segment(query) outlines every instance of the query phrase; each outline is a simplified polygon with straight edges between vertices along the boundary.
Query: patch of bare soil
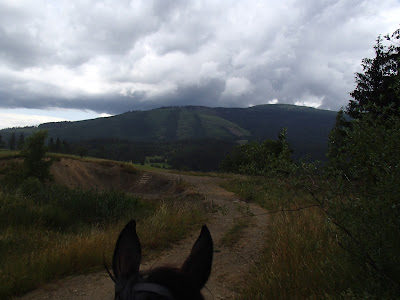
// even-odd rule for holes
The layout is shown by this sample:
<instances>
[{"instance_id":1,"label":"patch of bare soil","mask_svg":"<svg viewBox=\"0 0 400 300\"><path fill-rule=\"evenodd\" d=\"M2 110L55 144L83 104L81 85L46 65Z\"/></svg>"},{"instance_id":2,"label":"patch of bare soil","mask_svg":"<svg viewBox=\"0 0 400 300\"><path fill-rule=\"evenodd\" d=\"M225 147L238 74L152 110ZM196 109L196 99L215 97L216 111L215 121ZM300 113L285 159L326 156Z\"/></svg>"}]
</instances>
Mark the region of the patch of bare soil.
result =
<instances>
[{"instance_id":1,"label":"patch of bare soil","mask_svg":"<svg viewBox=\"0 0 400 300\"><path fill-rule=\"evenodd\" d=\"M57 183L73 188L98 189L98 190L114 188L124 190L128 192L137 194L156 195L168 193L173 188L174 183L167 178L160 176L156 173L152 174L135 170L123 163L107 162L109 161L100 162L84 161L73 159L62 158L62 159L53 163L51 171Z\"/></svg>"},{"instance_id":2,"label":"patch of bare soil","mask_svg":"<svg viewBox=\"0 0 400 300\"><path fill-rule=\"evenodd\" d=\"M210 207L211 215L207 225L213 238L215 251L211 275L208 282L202 292L206 300L217 299L235 299L244 283L244 277L261 253L267 229L267 219L265 215L259 215L266 212L257 205L245 203L234 194L223 189L220 184L224 179L212 177L183 175L168 173L146 172L128 173L122 166L114 165L99 165L95 163L85 163L69 159L63 159L54 165L52 171L57 181L72 187L81 186L93 188L109 187L122 188L130 192L155 197L162 197L174 190L175 182L186 182L188 187L184 193L188 194L201 194L206 205ZM17 299L24 300L55 299L72 299L87 300L91 299L106 300L113 300L113 283L105 271L94 274L75 276L50 284ZM200 226L198 231L192 233L190 237L178 243L155 259L144 263L140 268L145 269L153 268L161 265L180 266L189 254L190 250L200 231ZM221 239L232 227L236 218L242 218L249 214L255 214L250 219L250 226L246 228L241 239L234 246L226 247L222 246Z\"/></svg>"}]
</instances>

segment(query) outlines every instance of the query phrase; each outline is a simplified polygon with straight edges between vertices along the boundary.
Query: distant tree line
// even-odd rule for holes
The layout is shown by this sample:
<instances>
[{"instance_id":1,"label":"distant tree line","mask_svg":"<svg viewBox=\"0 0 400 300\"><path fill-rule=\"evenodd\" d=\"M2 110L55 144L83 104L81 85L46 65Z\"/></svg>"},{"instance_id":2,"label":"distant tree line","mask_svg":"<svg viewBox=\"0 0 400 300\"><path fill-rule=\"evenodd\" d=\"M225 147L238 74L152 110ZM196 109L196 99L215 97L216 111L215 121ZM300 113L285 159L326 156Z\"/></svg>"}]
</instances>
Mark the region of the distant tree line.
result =
<instances>
[{"instance_id":1,"label":"distant tree line","mask_svg":"<svg viewBox=\"0 0 400 300\"><path fill-rule=\"evenodd\" d=\"M6 148L6 144L4 140L3 139L2 135L0 133L0 149L5 149Z\"/></svg>"},{"instance_id":2,"label":"distant tree line","mask_svg":"<svg viewBox=\"0 0 400 300\"><path fill-rule=\"evenodd\" d=\"M61 141L57 136L56 141L55 143L53 137L51 137L48 141L48 150L49 152L60 153L70 154L71 152L71 147L70 145L65 139Z\"/></svg>"},{"instance_id":3,"label":"distant tree line","mask_svg":"<svg viewBox=\"0 0 400 300\"><path fill-rule=\"evenodd\" d=\"M160 157L159 161L167 164L173 168L179 170L210 171L217 171L221 162L231 151L236 144L230 140L221 140L209 138L205 139L192 139L167 142L132 141L127 139L109 138L73 141L69 142L65 139L51 137L46 139L46 143L48 151L54 153L72 154L81 156L89 156L122 161L129 161L140 164L144 164L147 157L152 157L156 156ZM0 148L7 148L11 150L24 150L25 136L24 132L20 133L17 141L16 134L13 132L10 136L8 142L4 142L0 134Z\"/></svg>"},{"instance_id":4,"label":"distant tree line","mask_svg":"<svg viewBox=\"0 0 400 300\"><path fill-rule=\"evenodd\" d=\"M145 163L147 157L159 156L158 162L168 163L173 169L182 170L207 171L217 171L222 160L231 151L235 144L233 141L229 141L213 139L198 139L168 142L157 142L135 141L111 138L107 139L96 139L67 143L69 151L69 153L78 155L82 154L95 157L124 161L129 161L141 164Z\"/></svg>"},{"instance_id":5,"label":"distant tree line","mask_svg":"<svg viewBox=\"0 0 400 300\"><path fill-rule=\"evenodd\" d=\"M168 154L168 162L173 169L182 170L205 171L217 171L222 161L232 150L235 145L233 141L220 140L214 139L200 139L196 140L187 140L170 143L171 148Z\"/></svg>"},{"instance_id":6,"label":"distant tree line","mask_svg":"<svg viewBox=\"0 0 400 300\"><path fill-rule=\"evenodd\" d=\"M11 150L23 150L25 142L25 137L24 132L20 133L20 134L17 141L16 135L17 134L13 132L10 137L8 141L8 144L5 140L4 141L2 136L0 133L0 148L7 148Z\"/></svg>"}]
</instances>

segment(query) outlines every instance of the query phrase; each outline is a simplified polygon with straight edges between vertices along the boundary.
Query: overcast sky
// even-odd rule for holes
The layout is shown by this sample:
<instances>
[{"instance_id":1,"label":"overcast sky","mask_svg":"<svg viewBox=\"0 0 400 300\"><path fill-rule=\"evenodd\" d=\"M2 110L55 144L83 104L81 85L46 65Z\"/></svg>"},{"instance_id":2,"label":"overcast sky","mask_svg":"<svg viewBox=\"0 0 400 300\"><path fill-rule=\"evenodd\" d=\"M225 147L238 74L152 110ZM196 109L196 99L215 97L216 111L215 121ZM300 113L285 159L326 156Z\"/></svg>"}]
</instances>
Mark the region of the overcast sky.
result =
<instances>
[{"instance_id":1,"label":"overcast sky","mask_svg":"<svg viewBox=\"0 0 400 300\"><path fill-rule=\"evenodd\" d=\"M361 70L360 64L363 57L373 57L373 46L378 35L391 33L400 26L400 0L286 0L244 1L206 0L202 1L136 0L130 1L64 0L0 0L0 127L35 125L47 121L83 119L122 113L128 111L175 105L194 105L240 107L270 103L287 103L336 110L348 103L350 91L354 90L354 73Z\"/></svg>"}]
</instances>

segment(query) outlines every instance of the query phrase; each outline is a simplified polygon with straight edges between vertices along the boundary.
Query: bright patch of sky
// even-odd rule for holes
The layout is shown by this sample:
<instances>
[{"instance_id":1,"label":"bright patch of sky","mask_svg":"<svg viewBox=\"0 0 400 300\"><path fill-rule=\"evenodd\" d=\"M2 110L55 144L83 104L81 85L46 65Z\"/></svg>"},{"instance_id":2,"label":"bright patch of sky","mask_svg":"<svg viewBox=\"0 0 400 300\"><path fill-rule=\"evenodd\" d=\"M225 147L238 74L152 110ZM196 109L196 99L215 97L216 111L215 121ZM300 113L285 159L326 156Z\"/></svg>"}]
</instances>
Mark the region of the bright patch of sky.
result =
<instances>
[{"instance_id":1,"label":"bright patch of sky","mask_svg":"<svg viewBox=\"0 0 400 300\"><path fill-rule=\"evenodd\" d=\"M50 122L71 121L75 121L103 117L107 117L112 115L106 114L100 114L92 111L88 111L68 109L54 109L50 110L28 109L0 109L0 129L16 127L34 126L38 126L40 124Z\"/></svg>"},{"instance_id":2,"label":"bright patch of sky","mask_svg":"<svg viewBox=\"0 0 400 300\"><path fill-rule=\"evenodd\" d=\"M279 102L278 99L275 99L268 101L268 104L277 104Z\"/></svg>"}]
</instances>

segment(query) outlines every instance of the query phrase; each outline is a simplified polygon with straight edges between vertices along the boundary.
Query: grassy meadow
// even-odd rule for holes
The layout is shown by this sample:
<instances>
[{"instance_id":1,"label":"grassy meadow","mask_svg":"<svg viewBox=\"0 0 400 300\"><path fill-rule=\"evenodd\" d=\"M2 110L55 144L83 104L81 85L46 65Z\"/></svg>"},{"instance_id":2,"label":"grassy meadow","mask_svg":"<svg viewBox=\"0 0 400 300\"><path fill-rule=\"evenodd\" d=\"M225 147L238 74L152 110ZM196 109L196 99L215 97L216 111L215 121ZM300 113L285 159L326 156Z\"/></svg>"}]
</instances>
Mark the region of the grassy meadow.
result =
<instances>
[{"instance_id":1,"label":"grassy meadow","mask_svg":"<svg viewBox=\"0 0 400 300\"><path fill-rule=\"evenodd\" d=\"M5 159L3 158L7 159L11 158L20 157L21 155L20 156L20 151L15 151L0 149L0 159Z\"/></svg>"}]
</instances>

